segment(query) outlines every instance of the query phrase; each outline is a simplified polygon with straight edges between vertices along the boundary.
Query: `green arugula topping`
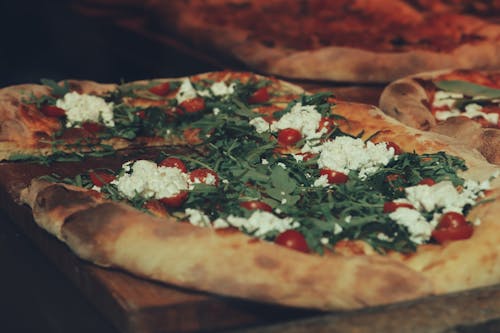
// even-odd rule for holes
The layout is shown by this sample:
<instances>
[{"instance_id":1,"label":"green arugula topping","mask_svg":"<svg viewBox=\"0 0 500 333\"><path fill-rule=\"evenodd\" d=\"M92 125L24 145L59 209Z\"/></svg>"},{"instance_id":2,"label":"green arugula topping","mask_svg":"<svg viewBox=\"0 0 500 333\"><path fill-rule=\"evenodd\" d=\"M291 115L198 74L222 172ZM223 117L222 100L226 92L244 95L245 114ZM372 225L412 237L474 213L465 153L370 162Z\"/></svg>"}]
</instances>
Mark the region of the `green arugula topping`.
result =
<instances>
[{"instance_id":1,"label":"green arugula topping","mask_svg":"<svg viewBox=\"0 0 500 333\"><path fill-rule=\"evenodd\" d=\"M482 96L491 99L500 98L500 89L497 89L486 86L464 81L456 80L445 80L441 81L433 82L439 89L450 92L459 93L463 94L463 95L472 97L475 96Z\"/></svg>"}]
</instances>

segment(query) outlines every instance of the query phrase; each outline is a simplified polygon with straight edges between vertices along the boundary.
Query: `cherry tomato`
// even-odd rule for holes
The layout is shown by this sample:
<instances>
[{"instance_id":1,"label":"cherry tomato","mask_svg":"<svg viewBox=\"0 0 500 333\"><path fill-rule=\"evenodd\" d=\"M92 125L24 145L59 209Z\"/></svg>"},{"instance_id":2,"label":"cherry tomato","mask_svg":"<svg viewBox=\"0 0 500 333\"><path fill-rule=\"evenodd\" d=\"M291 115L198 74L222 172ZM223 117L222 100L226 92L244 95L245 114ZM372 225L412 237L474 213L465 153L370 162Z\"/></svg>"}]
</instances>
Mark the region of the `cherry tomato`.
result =
<instances>
[{"instance_id":1,"label":"cherry tomato","mask_svg":"<svg viewBox=\"0 0 500 333\"><path fill-rule=\"evenodd\" d=\"M421 185L425 185L432 186L436 184L436 182L431 178L424 178L417 184Z\"/></svg>"},{"instance_id":2,"label":"cherry tomato","mask_svg":"<svg viewBox=\"0 0 500 333\"><path fill-rule=\"evenodd\" d=\"M105 184L107 184L111 182L117 178L113 175L107 172L101 171L91 171L90 173L89 171L89 176L92 182L95 186L101 187Z\"/></svg>"},{"instance_id":3,"label":"cherry tomato","mask_svg":"<svg viewBox=\"0 0 500 333\"><path fill-rule=\"evenodd\" d=\"M139 118L144 119L146 118L146 112L143 110L139 110L141 111L137 111L136 114Z\"/></svg>"},{"instance_id":4,"label":"cherry tomato","mask_svg":"<svg viewBox=\"0 0 500 333\"><path fill-rule=\"evenodd\" d=\"M248 103L251 104L258 104L267 102L270 98L269 92L268 91L266 87L264 87L257 89L248 99Z\"/></svg>"},{"instance_id":5,"label":"cherry tomato","mask_svg":"<svg viewBox=\"0 0 500 333\"><path fill-rule=\"evenodd\" d=\"M389 213L393 212L399 208L403 207L406 208L414 209L414 206L408 203L404 203L394 202L390 201L392 202L385 202L383 208L383 212L385 213Z\"/></svg>"},{"instance_id":6,"label":"cherry tomato","mask_svg":"<svg viewBox=\"0 0 500 333\"><path fill-rule=\"evenodd\" d=\"M167 157L158 164L161 166L168 167L177 168L183 172L184 173L188 172L187 171L187 168L183 161L177 158L171 157Z\"/></svg>"},{"instance_id":7,"label":"cherry tomato","mask_svg":"<svg viewBox=\"0 0 500 333\"><path fill-rule=\"evenodd\" d=\"M205 168L194 169L190 174L190 178L191 182L196 183L203 183L205 184L218 186L219 182L219 178L216 172L212 170ZM210 174L213 178L212 182L210 181L209 176Z\"/></svg>"},{"instance_id":8,"label":"cherry tomato","mask_svg":"<svg viewBox=\"0 0 500 333\"><path fill-rule=\"evenodd\" d=\"M320 132L325 128L327 133L328 132L329 132L334 128L335 124L334 120L330 118L326 117L322 117L319 123L319 126L317 131Z\"/></svg>"},{"instance_id":9,"label":"cherry tomato","mask_svg":"<svg viewBox=\"0 0 500 333\"><path fill-rule=\"evenodd\" d=\"M306 253L309 253L310 251L306 241L303 235L299 232L295 230L287 230L278 235L274 241L276 244L287 247L291 249Z\"/></svg>"},{"instance_id":10,"label":"cherry tomato","mask_svg":"<svg viewBox=\"0 0 500 333\"><path fill-rule=\"evenodd\" d=\"M103 125L95 122L86 122L82 123L82 128L87 131L91 133L97 133L104 130L106 128Z\"/></svg>"},{"instance_id":11,"label":"cherry tomato","mask_svg":"<svg viewBox=\"0 0 500 333\"><path fill-rule=\"evenodd\" d=\"M394 153L395 155L399 155L403 153L403 151L400 147L400 146L395 143L391 141L387 142L386 141L386 146L389 151L389 148L393 148L394 149Z\"/></svg>"},{"instance_id":12,"label":"cherry tomato","mask_svg":"<svg viewBox=\"0 0 500 333\"><path fill-rule=\"evenodd\" d=\"M205 100L201 97L194 97L196 98L189 99L182 102L178 105L183 114L184 112L190 114L196 113L201 111L205 109L206 105L205 104Z\"/></svg>"},{"instance_id":13,"label":"cherry tomato","mask_svg":"<svg viewBox=\"0 0 500 333\"><path fill-rule=\"evenodd\" d=\"M52 117L61 117L66 115L66 111L63 109L53 105L44 105L40 108L40 112L42 112L45 116Z\"/></svg>"},{"instance_id":14,"label":"cherry tomato","mask_svg":"<svg viewBox=\"0 0 500 333\"><path fill-rule=\"evenodd\" d=\"M242 202L241 201L240 206L248 210L260 210L270 212L272 212L272 207L265 203L265 202L255 200L253 201L248 201Z\"/></svg>"},{"instance_id":15,"label":"cherry tomato","mask_svg":"<svg viewBox=\"0 0 500 333\"><path fill-rule=\"evenodd\" d=\"M152 93L159 96L164 96L168 94L170 90L170 86L169 82L166 82L159 84L147 89Z\"/></svg>"},{"instance_id":16,"label":"cherry tomato","mask_svg":"<svg viewBox=\"0 0 500 333\"><path fill-rule=\"evenodd\" d=\"M186 200L188 196L188 192L186 191L182 191L172 196L159 199L159 201L163 203L166 206L170 208L177 208L181 206Z\"/></svg>"},{"instance_id":17,"label":"cherry tomato","mask_svg":"<svg viewBox=\"0 0 500 333\"><path fill-rule=\"evenodd\" d=\"M320 174L321 176L326 175L328 180L329 185L330 184L340 184L345 183L348 181L348 177L346 174L332 170L324 168L320 170Z\"/></svg>"},{"instance_id":18,"label":"cherry tomato","mask_svg":"<svg viewBox=\"0 0 500 333\"><path fill-rule=\"evenodd\" d=\"M286 129L279 130L277 139L281 146L292 146L302 139L302 134L298 130L291 128L286 128Z\"/></svg>"},{"instance_id":19,"label":"cherry tomato","mask_svg":"<svg viewBox=\"0 0 500 333\"><path fill-rule=\"evenodd\" d=\"M302 161L305 162L311 159L316 156L312 153L308 152L303 152L305 153L298 153L294 155L298 156L296 155L301 156L302 156Z\"/></svg>"},{"instance_id":20,"label":"cherry tomato","mask_svg":"<svg viewBox=\"0 0 500 333\"><path fill-rule=\"evenodd\" d=\"M454 212L449 212L444 214L441 218L437 227L432 233L432 238L438 242L438 243L442 243L447 241L467 239L471 237L473 233L473 226L467 222L465 218L462 214Z\"/></svg>"}]
</instances>

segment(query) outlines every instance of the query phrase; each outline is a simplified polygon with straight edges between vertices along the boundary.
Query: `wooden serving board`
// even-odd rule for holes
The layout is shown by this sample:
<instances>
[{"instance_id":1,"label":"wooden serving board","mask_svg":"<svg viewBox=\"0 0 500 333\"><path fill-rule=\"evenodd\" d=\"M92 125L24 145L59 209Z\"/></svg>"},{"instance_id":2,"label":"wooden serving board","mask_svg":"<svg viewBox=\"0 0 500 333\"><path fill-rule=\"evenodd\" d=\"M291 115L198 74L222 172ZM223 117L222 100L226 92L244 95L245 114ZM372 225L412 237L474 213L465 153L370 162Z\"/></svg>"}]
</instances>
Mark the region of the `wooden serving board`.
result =
<instances>
[{"instance_id":1,"label":"wooden serving board","mask_svg":"<svg viewBox=\"0 0 500 333\"><path fill-rule=\"evenodd\" d=\"M103 161L98 158L81 163L61 163L50 167L25 163L0 163L0 197L1 207L20 228L38 247L81 291L119 331L129 333L210 331L230 329L239 329L245 332L325 332L451 332L458 327L492 327L500 329L500 286L481 289L458 294L429 298L412 302L349 312L324 313L274 306L239 300L188 290L135 277L120 271L101 268L78 259L65 245L36 225L32 219L30 209L18 203L19 192L32 178L54 172L68 177L88 169L101 167ZM126 152L113 161L117 167L125 160L134 158L134 153ZM156 150L150 157L156 156Z\"/></svg>"}]
</instances>

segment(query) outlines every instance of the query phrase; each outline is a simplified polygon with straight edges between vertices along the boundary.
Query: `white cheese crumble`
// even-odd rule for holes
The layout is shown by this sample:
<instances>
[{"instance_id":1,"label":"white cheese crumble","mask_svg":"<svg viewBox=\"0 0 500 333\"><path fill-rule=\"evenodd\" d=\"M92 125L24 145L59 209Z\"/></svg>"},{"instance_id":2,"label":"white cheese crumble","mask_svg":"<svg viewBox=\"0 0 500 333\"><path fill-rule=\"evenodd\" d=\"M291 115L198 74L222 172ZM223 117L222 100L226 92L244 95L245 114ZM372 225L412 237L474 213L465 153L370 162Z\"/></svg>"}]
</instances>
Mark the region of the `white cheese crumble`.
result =
<instances>
[{"instance_id":1,"label":"white cheese crumble","mask_svg":"<svg viewBox=\"0 0 500 333\"><path fill-rule=\"evenodd\" d=\"M191 224L201 227L209 227L210 225L210 221L209 217L199 210L190 208L187 208L185 211L186 216Z\"/></svg>"},{"instance_id":2,"label":"white cheese crumble","mask_svg":"<svg viewBox=\"0 0 500 333\"><path fill-rule=\"evenodd\" d=\"M452 108L454 105L457 99L460 99L464 97L464 95L460 93L449 92L443 91L440 90L435 93L433 103L432 103L434 107L442 107L446 106L450 108Z\"/></svg>"},{"instance_id":3,"label":"white cheese crumble","mask_svg":"<svg viewBox=\"0 0 500 333\"><path fill-rule=\"evenodd\" d=\"M128 198L132 198L138 195L148 199L153 198L157 199L173 197L182 191L189 189L188 179L188 175L177 168L159 166L154 162L146 160L138 160L132 163L128 162L122 166L127 172L113 181L112 184L115 184L120 192Z\"/></svg>"},{"instance_id":4,"label":"white cheese crumble","mask_svg":"<svg viewBox=\"0 0 500 333\"><path fill-rule=\"evenodd\" d=\"M313 185L315 187L326 187L331 185L328 181L328 176L326 175L322 175L317 179L316 179Z\"/></svg>"},{"instance_id":5,"label":"white cheese crumble","mask_svg":"<svg viewBox=\"0 0 500 333\"><path fill-rule=\"evenodd\" d=\"M476 103L472 103L465 106L464 113L457 109L452 109L448 111L437 111L435 114L436 119L442 121L446 120L451 117L464 116L471 119L474 118L479 117L483 118L492 124L497 124L499 120L499 113L488 113L482 112L482 106Z\"/></svg>"},{"instance_id":6,"label":"white cheese crumble","mask_svg":"<svg viewBox=\"0 0 500 333\"><path fill-rule=\"evenodd\" d=\"M406 227L410 235L410 240L417 244L421 244L430 239L433 229L436 227L430 223L417 211L413 209L401 207L388 215L393 220L398 224Z\"/></svg>"},{"instance_id":7,"label":"white cheese crumble","mask_svg":"<svg viewBox=\"0 0 500 333\"><path fill-rule=\"evenodd\" d=\"M490 187L490 183L488 180L481 182L470 180L465 180L462 191L458 191L450 181L443 181L431 186L427 185L418 185L406 188L406 198L397 200L397 202L404 202L409 203L415 208L400 207L393 212L388 216L397 223L407 228L410 235L410 240L418 244L421 244L430 239L432 232L437 226L442 215L448 212L456 212L462 214L465 206L469 204L474 206L477 198L484 194L482 192ZM431 221L427 221L421 212L434 212Z\"/></svg>"},{"instance_id":8,"label":"white cheese crumble","mask_svg":"<svg viewBox=\"0 0 500 333\"><path fill-rule=\"evenodd\" d=\"M317 132L321 119L321 114L317 110L315 105L308 105L304 106L300 103L296 103L289 112L285 114L277 121L271 124L270 128L273 132L288 128L292 128L297 130L307 139L317 138L326 132L326 128L322 131Z\"/></svg>"},{"instance_id":9,"label":"white cheese crumble","mask_svg":"<svg viewBox=\"0 0 500 333\"><path fill-rule=\"evenodd\" d=\"M178 104L190 99L198 97L197 96L197 92L195 88L192 85L189 79L184 79L182 82L176 95L176 99Z\"/></svg>"},{"instance_id":10,"label":"white cheese crumble","mask_svg":"<svg viewBox=\"0 0 500 333\"><path fill-rule=\"evenodd\" d=\"M255 117L257 118L254 118L249 121L249 124L255 128L256 132L260 134L261 133L268 132L270 129L270 125L264 118L260 117Z\"/></svg>"},{"instance_id":11,"label":"white cheese crumble","mask_svg":"<svg viewBox=\"0 0 500 333\"><path fill-rule=\"evenodd\" d=\"M215 96L226 96L230 95L234 93L235 83L232 83L228 86L225 82L221 81L220 82L216 82L211 85L210 90L213 94Z\"/></svg>"},{"instance_id":12,"label":"white cheese crumble","mask_svg":"<svg viewBox=\"0 0 500 333\"><path fill-rule=\"evenodd\" d=\"M96 96L85 94L80 94L76 92L70 92L65 94L63 98L56 101L56 106L65 110L66 116L66 127L73 127L79 126L79 123L88 122L100 122L109 127L113 127L115 126L113 118L113 103L107 103L103 98Z\"/></svg>"},{"instance_id":13,"label":"white cheese crumble","mask_svg":"<svg viewBox=\"0 0 500 333\"><path fill-rule=\"evenodd\" d=\"M320 153L318 160L318 164L319 168L326 168L334 171L341 172L347 175L352 170L359 171L359 175L360 179L365 179L370 175L377 171L381 166L385 166L394 156L394 149L387 149L387 145L383 142L375 144L369 140L365 145L364 140L357 138L353 138L346 136L340 136L332 140L330 140L320 145L312 147L306 147L302 150L309 151L316 153Z\"/></svg>"},{"instance_id":14,"label":"white cheese crumble","mask_svg":"<svg viewBox=\"0 0 500 333\"><path fill-rule=\"evenodd\" d=\"M257 237L261 237L272 231L280 233L288 230L297 228L300 224L290 217L280 218L269 212L257 210L247 219L230 215L224 220L218 219L218 225L224 225L224 221L227 226L232 226L239 229L243 229Z\"/></svg>"},{"instance_id":15,"label":"white cheese crumble","mask_svg":"<svg viewBox=\"0 0 500 333\"><path fill-rule=\"evenodd\" d=\"M464 206L468 204L473 205L480 193L474 189L480 189L480 185L475 185L478 183L470 180L464 183L464 189L460 193L450 181L442 181L432 186L426 185L418 185L404 189L406 193L406 198L417 210L430 212L442 207L444 213L452 211L455 212L462 213Z\"/></svg>"}]
</instances>

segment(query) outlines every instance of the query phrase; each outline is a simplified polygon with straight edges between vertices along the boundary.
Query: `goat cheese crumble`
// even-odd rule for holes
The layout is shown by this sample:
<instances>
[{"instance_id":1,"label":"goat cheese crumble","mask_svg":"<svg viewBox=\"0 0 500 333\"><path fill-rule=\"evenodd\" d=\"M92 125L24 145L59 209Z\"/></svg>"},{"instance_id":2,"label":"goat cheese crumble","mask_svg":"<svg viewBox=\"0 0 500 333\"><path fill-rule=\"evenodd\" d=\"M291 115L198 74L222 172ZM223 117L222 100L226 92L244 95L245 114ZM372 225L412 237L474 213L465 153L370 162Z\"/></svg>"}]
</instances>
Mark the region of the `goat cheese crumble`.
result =
<instances>
[{"instance_id":1,"label":"goat cheese crumble","mask_svg":"<svg viewBox=\"0 0 500 333\"><path fill-rule=\"evenodd\" d=\"M319 168L325 168L346 174L349 174L350 171L358 171L360 179L365 179L370 175L377 171L381 166L385 166L394 156L394 149L388 149L386 143L383 142L375 144L369 140L366 144L362 139L345 136L339 136L320 145L312 147L305 146L302 152L308 152L319 153L318 164Z\"/></svg>"},{"instance_id":2,"label":"goat cheese crumble","mask_svg":"<svg viewBox=\"0 0 500 333\"><path fill-rule=\"evenodd\" d=\"M108 127L114 127L115 125L113 118L114 117L113 110L113 103L108 103L102 98L97 96L85 94L80 94L76 92L70 92L65 94L63 98L56 101L56 106L65 110L66 116L66 127L79 127L79 124L86 122L99 122Z\"/></svg>"},{"instance_id":3,"label":"goat cheese crumble","mask_svg":"<svg viewBox=\"0 0 500 333\"><path fill-rule=\"evenodd\" d=\"M168 198L176 195L182 191L189 190L188 175L177 168L173 167L169 167L159 166L154 162L146 160L138 160L133 163L128 162L123 165L123 168L126 172L121 176L114 180L112 184L116 185L120 193L130 199L134 198L137 194L147 199L153 198L155 199Z\"/></svg>"}]
</instances>

